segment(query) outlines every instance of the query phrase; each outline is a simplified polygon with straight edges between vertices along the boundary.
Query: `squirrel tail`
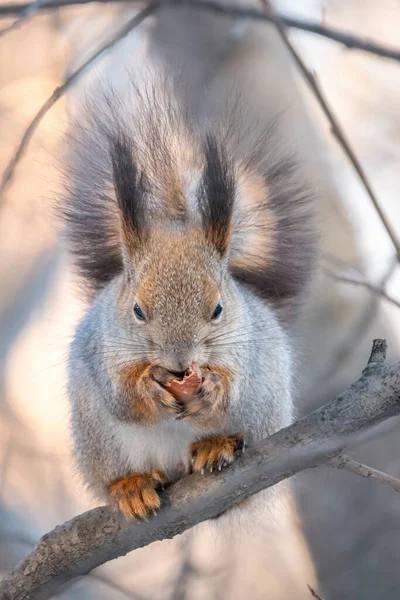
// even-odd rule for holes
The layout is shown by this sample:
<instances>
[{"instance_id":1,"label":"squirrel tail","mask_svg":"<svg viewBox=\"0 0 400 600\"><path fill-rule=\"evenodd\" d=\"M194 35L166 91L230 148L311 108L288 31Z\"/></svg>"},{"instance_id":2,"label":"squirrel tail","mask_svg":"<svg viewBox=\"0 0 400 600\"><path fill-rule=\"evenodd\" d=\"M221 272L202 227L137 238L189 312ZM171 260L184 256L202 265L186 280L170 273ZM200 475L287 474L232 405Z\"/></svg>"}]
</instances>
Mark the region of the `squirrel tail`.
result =
<instances>
[{"instance_id":1,"label":"squirrel tail","mask_svg":"<svg viewBox=\"0 0 400 600\"><path fill-rule=\"evenodd\" d=\"M312 207L313 191L304 179L296 159L279 149L279 117L267 128L261 128L257 122L242 124L245 106L238 98L221 127L207 119L195 125L187 110L167 88L153 83L142 90L135 89L136 112L131 110L131 106L112 93L88 103L78 125L70 136L71 155L65 174L66 193L62 206L69 246L90 293L95 294L123 270L122 230L140 217L142 210L159 210L163 218L178 219L188 224L197 222L202 209L201 198L207 195L215 231L220 215L231 213L228 256L231 275L241 284L290 315L310 280L315 250L315 230ZM224 202L232 204L226 212L223 206Z\"/></svg>"}]
</instances>

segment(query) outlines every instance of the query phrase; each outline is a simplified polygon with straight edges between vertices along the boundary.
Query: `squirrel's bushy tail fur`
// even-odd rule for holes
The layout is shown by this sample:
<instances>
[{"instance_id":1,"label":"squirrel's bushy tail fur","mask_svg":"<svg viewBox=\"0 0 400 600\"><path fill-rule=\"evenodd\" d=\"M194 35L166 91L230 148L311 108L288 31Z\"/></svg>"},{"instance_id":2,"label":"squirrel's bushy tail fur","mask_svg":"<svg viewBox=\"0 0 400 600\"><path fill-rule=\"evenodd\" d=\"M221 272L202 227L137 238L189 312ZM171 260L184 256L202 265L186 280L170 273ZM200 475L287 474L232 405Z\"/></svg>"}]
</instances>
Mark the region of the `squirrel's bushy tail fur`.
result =
<instances>
[{"instance_id":1,"label":"squirrel's bushy tail fur","mask_svg":"<svg viewBox=\"0 0 400 600\"><path fill-rule=\"evenodd\" d=\"M201 218L201 198L204 193L213 197L210 218L217 222L227 214L226 203L233 203L230 227L229 265L233 277L267 300L279 306L290 307L301 294L309 278L314 254L315 237L311 205L312 190L304 181L295 159L279 147L279 117L266 129L255 122L244 127L241 115L247 109L239 97L230 105L223 123L195 123L186 107L176 100L171 84L147 82L143 92L132 83L128 99L122 99L110 91L87 102L80 119L69 135L70 157L65 173L65 197L62 201L62 212L66 221L66 232L72 254L91 294L95 294L124 269L121 229L143 202L154 215L154 220L179 220L191 227ZM126 188L122 200L115 191L121 184Z\"/></svg>"}]
</instances>

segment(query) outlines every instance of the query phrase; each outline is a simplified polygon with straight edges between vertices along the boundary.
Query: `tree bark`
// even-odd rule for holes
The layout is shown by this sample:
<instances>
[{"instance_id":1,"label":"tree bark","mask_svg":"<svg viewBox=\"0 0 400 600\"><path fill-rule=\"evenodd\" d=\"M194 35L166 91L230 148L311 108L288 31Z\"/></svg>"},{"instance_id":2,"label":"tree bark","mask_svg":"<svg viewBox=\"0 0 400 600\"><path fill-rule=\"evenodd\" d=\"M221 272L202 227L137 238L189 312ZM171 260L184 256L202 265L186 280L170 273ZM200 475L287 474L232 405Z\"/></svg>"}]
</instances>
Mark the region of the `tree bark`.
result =
<instances>
[{"instance_id":1,"label":"tree bark","mask_svg":"<svg viewBox=\"0 0 400 600\"><path fill-rule=\"evenodd\" d=\"M369 432L373 426L400 413L400 362L384 366L385 347L381 339L374 342L370 361L359 379L329 403L288 427L283 429L251 448L229 468L220 472L190 475L174 484L162 494L163 507L159 514L147 522L127 522L109 507L100 507L76 517L45 535L29 555L0 585L0 600L46 600L62 585L77 576L83 575L102 564L155 541L173 537L205 520L217 517L238 502L303 470L327 463L344 448L358 443L361 433Z\"/></svg>"}]
</instances>

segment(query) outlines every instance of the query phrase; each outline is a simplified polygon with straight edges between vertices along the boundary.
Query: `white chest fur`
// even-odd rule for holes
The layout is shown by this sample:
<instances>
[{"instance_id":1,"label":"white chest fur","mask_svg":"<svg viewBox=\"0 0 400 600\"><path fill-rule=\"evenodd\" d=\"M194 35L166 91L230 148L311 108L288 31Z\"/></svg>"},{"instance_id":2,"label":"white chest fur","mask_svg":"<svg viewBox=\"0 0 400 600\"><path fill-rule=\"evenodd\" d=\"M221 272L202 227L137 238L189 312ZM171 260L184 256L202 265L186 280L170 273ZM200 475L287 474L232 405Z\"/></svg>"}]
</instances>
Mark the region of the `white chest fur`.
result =
<instances>
[{"instance_id":1,"label":"white chest fur","mask_svg":"<svg viewBox=\"0 0 400 600\"><path fill-rule=\"evenodd\" d=\"M130 472L144 472L154 469L161 469L171 480L180 477L189 469L189 448L191 443L203 436L188 423L177 421L172 418L150 427L145 427L133 424L118 423L115 433L118 439L123 457L127 460Z\"/></svg>"}]
</instances>

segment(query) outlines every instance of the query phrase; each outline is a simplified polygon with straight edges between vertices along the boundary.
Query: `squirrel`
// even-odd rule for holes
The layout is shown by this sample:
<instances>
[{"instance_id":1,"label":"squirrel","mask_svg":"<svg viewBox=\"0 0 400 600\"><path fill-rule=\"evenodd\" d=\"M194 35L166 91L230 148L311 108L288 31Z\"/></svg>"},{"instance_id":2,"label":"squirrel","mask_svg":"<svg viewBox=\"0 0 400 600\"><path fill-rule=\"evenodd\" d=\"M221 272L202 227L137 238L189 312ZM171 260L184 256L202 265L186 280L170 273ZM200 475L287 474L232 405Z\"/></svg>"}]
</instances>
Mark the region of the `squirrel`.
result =
<instances>
[{"instance_id":1,"label":"squirrel","mask_svg":"<svg viewBox=\"0 0 400 600\"><path fill-rule=\"evenodd\" d=\"M67 190L62 207L68 243L88 295L88 308L75 333L69 357L69 392L73 443L78 468L91 492L100 500L114 505L128 518L143 519L160 508L159 488L189 473L228 467L242 448L290 424L293 418L291 327L313 271L315 240L311 192L292 157L276 151L277 124L260 130L256 123L242 128L239 110L226 110L224 122L198 121L167 86L151 82L143 92L133 85L128 98L136 97L131 106L112 91L89 101L71 139L71 158L66 172ZM166 383L186 372L195 363L201 370L201 388L182 404L168 390Z\"/></svg>"}]
</instances>

